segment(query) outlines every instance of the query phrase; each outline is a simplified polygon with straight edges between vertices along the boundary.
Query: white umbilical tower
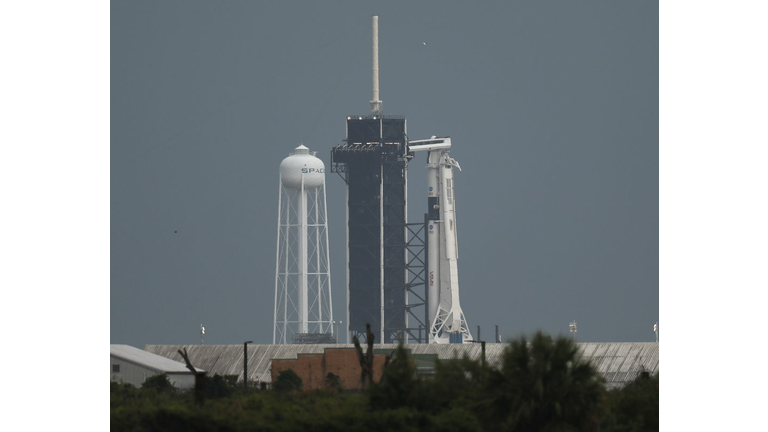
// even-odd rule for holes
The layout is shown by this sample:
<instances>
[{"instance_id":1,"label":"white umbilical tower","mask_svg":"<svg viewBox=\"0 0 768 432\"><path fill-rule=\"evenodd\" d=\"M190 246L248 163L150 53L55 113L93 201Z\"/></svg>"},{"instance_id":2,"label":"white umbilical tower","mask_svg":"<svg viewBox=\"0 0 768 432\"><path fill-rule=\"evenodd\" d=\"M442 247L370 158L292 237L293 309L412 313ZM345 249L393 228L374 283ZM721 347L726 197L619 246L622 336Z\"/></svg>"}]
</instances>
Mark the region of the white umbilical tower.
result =
<instances>
[{"instance_id":1,"label":"white umbilical tower","mask_svg":"<svg viewBox=\"0 0 768 432\"><path fill-rule=\"evenodd\" d=\"M273 344L285 344L293 342L297 335L332 334L333 315L332 310L330 268L326 213L325 168L323 162L303 144L280 163L280 190L278 223Z\"/></svg>"}]
</instances>

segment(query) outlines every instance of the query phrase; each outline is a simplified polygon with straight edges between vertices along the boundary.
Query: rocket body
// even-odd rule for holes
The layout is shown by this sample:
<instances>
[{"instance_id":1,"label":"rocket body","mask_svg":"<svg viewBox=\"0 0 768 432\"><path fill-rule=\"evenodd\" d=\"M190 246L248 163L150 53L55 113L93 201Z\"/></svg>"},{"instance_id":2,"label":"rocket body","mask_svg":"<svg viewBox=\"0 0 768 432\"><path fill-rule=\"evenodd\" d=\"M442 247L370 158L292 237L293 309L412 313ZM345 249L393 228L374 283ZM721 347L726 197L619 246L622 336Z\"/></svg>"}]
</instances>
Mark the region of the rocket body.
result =
<instances>
[{"instance_id":1,"label":"rocket body","mask_svg":"<svg viewBox=\"0 0 768 432\"><path fill-rule=\"evenodd\" d=\"M440 197L439 164L438 162L439 152L429 152L428 179L428 221L427 232L428 254L427 258L429 271L428 279L429 319L430 324L433 322L437 314L440 296L439 288L441 285L442 275L440 269L440 251L441 247L440 236L441 229L440 222Z\"/></svg>"},{"instance_id":2,"label":"rocket body","mask_svg":"<svg viewBox=\"0 0 768 432\"><path fill-rule=\"evenodd\" d=\"M428 317L431 323L429 337L430 343L461 343L472 340L467 324L460 306L458 275L458 250L453 169L459 167L458 163L448 156L447 148L450 148L450 138L435 139L431 140L414 141L411 149L415 151L428 150L428 189L427 238L428 252L427 256L428 278Z\"/></svg>"}]
</instances>

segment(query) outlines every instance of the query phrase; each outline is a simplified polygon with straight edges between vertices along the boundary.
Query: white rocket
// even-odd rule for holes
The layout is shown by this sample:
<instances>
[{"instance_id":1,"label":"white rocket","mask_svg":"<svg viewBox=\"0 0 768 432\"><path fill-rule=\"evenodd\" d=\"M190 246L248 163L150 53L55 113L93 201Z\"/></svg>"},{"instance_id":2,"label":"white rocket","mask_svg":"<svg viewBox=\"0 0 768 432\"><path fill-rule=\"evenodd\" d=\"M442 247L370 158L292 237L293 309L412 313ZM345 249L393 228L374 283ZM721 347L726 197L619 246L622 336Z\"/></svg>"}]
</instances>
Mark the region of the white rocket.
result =
<instances>
[{"instance_id":1,"label":"white rocket","mask_svg":"<svg viewBox=\"0 0 768 432\"><path fill-rule=\"evenodd\" d=\"M453 167L461 169L458 163L448 155L448 150L452 145L449 137L439 138L434 136L430 139L409 141L409 151L428 151L428 189L427 264L429 272L427 276L429 318L430 324L429 343L462 343L472 341L472 337L460 305L457 262L458 252Z\"/></svg>"}]
</instances>

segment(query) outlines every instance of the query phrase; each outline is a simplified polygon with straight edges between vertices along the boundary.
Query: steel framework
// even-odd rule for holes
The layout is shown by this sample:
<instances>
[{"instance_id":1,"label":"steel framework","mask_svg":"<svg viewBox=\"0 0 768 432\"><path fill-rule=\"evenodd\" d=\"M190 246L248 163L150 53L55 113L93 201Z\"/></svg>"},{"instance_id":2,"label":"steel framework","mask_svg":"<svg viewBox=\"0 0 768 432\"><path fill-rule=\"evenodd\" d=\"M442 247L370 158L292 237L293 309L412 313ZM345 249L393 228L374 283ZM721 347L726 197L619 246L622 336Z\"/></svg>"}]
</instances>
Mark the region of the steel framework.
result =
<instances>
[{"instance_id":1,"label":"steel framework","mask_svg":"<svg viewBox=\"0 0 768 432\"><path fill-rule=\"evenodd\" d=\"M324 182L319 188L305 189L303 183L300 189L291 189L284 186L281 181L279 186L278 223L275 281L275 301L273 335L273 344L302 343L319 338L332 337L332 325L333 319L329 253L327 229L326 195Z\"/></svg>"},{"instance_id":2,"label":"steel framework","mask_svg":"<svg viewBox=\"0 0 768 432\"><path fill-rule=\"evenodd\" d=\"M347 335L364 338L367 323L379 342L390 343L405 339L426 342L423 318L417 308L425 307L426 297L420 288L424 286L423 223L407 224L406 208L407 168L408 160L406 122L404 118L397 116L366 115L347 117L347 136L343 143L334 147L331 152L331 171L339 174L347 185ZM418 241L419 236L407 232L420 233L422 240ZM414 318L414 325L409 325L409 318Z\"/></svg>"}]
</instances>

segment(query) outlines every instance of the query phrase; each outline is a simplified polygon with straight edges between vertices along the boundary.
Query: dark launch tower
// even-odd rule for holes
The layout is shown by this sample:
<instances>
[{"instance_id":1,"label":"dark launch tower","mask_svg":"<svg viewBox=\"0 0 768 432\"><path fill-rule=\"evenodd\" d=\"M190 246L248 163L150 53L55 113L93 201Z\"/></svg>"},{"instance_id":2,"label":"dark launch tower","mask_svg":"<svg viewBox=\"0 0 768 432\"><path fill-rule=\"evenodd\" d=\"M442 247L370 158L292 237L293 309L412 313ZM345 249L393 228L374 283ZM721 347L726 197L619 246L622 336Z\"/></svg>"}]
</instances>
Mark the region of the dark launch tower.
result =
<instances>
[{"instance_id":1,"label":"dark launch tower","mask_svg":"<svg viewBox=\"0 0 768 432\"><path fill-rule=\"evenodd\" d=\"M406 119L394 116L371 115L347 117L347 137L344 143L333 148L331 156L331 170L341 174L347 185L348 297L348 327L350 334L364 335L367 322L371 325L371 330L379 343L395 341L406 328L406 230L406 172L407 152Z\"/></svg>"},{"instance_id":2,"label":"dark launch tower","mask_svg":"<svg viewBox=\"0 0 768 432\"><path fill-rule=\"evenodd\" d=\"M373 16L373 96L370 115L347 116L346 137L343 143L334 147L331 153L331 171L339 173L347 185L347 323L348 335L365 336L366 324L370 324L377 343L391 343L403 339L416 342L427 342L428 332L425 277L426 273L426 249L424 222L406 224L407 164L409 158L406 121L403 117L382 115L382 103L379 98L378 37L378 16Z\"/></svg>"}]
</instances>

